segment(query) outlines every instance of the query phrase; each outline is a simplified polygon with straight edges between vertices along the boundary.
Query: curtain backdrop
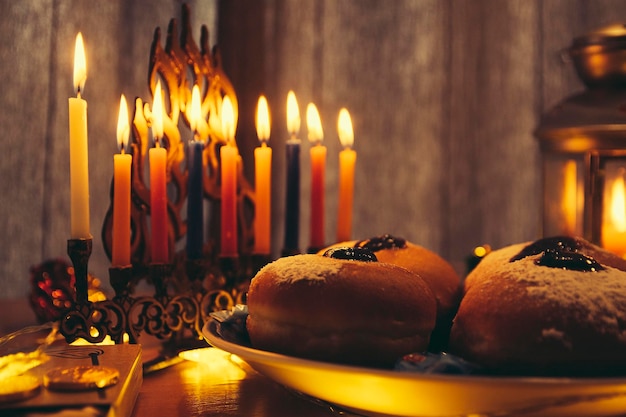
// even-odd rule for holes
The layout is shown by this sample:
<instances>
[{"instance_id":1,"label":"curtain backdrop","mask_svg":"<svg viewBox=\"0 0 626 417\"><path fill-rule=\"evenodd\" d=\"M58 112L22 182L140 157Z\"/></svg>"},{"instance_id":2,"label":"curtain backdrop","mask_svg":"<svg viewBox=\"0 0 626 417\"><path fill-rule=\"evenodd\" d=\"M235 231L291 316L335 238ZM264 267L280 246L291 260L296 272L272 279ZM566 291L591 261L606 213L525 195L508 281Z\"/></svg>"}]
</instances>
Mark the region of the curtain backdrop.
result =
<instances>
[{"instance_id":1,"label":"curtain backdrop","mask_svg":"<svg viewBox=\"0 0 626 417\"><path fill-rule=\"evenodd\" d=\"M304 113L308 102L314 102L320 111L328 154L326 178L326 240L335 240L339 144L336 127L339 108L348 107L353 119L357 157L353 238L360 239L386 233L398 235L436 251L463 273L465 259L476 245L488 243L495 247L540 237L540 154L533 133L541 114L583 87L561 54L575 36L608 24L626 21L626 2L615 0L444 0L256 0L190 1L195 40L199 40L201 24L208 25L212 42L219 42L225 68L238 93L240 114L237 138L248 179L253 182L253 150L258 144L254 127L254 111L259 94L266 94L272 115L273 181L273 252L278 255L282 246L285 184L286 97L289 90L295 91L303 117L301 240L302 251L309 245L309 150ZM69 236L69 170L67 98L73 95L72 76L74 39L78 30L84 34L88 64L88 77L83 97L88 100L91 219L94 249L89 268L107 284L109 264L100 241L101 227L109 202L119 95L149 99L147 84L148 54L156 26L165 31L170 18L180 18L182 2L173 0L99 1L24 0L0 2L0 75L4 81L0 99L1 155L0 206L0 298L27 295L29 267L51 257L66 257L66 243Z\"/></svg>"}]
</instances>

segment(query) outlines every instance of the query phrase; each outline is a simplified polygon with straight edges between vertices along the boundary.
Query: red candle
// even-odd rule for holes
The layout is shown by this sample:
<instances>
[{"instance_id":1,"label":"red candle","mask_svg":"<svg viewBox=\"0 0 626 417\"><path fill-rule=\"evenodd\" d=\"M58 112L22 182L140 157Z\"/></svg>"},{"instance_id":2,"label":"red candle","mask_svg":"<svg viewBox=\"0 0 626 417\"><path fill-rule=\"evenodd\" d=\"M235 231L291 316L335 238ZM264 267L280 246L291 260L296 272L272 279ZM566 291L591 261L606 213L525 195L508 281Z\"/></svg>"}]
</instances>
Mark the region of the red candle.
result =
<instances>
[{"instance_id":1,"label":"red candle","mask_svg":"<svg viewBox=\"0 0 626 417\"><path fill-rule=\"evenodd\" d=\"M130 220L131 216L130 212L131 208L131 175L132 155L124 153L128 143L130 133L128 108L126 100L123 94L120 100L120 107L117 128L117 140L120 150L120 154L114 155L114 188L113 211L112 250L112 265L118 267L130 265L131 261L131 252L130 248L131 238L131 224Z\"/></svg>"},{"instance_id":2,"label":"red candle","mask_svg":"<svg viewBox=\"0 0 626 417\"><path fill-rule=\"evenodd\" d=\"M311 210L310 233L310 250L318 250L325 246L324 222L325 197L325 177L326 153L326 147L321 144L323 137L323 131L318 110L312 102L307 107L307 116L308 138L313 145L310 150L311 164Z\"/></svg>"},{"instance_id":3,"label":"red candle","mask_svg":"<svg viewBox=\"0 0 626 417\"><path fill-rule=\"evenodd\" d=\"M352 122L348 111L344 107L340 111L338 121L338 132L341 143L344 148L339 155L339 195L337 233L337 242L349 241L351 239L352 227L353 200L354 190L354 175L356 159L356 153L352 148L354 140Z\"/></svg>"},{"instance_id":4,"label":"red candle","mask_svg":"<svg viewBox=\"0 0 626 417\"><path fill-rule=\"evenodd\" d=\"M220 150L221 174L221 256L228 257L234 257L238 256L237 222L237 168L238 152L234 142L235 130L234 113L231 101L229 97L225 95L222 105L221 114L222 134L227 143Z\"/></svg>"},{"instance_id":5,"label":"red candle","mask_svg":"<svg viewBox=\"0 0 626 417\"><path fill-rule=\"evenodd\" d=\"M257 135L262 145L257 147L254 152L255 162L255 189L256 193L255 212L255 241L254 252L258 254L262 254L266 255L270 253L271 217L271 170L272 150L267 144L270 134L270 121L268 105L265 96L260 96L258 103L256 118L256 123Z\"/></svg>"},{"instance_id":6,"label":"red candle","mask_svg":"<svg viewBox=\"0 0 626 417\"><path fill-rule=\"evenodd\" d=\"M166 174L167 154L166 149L161 147L160 141L163 135L163 104L160 81L157 81L154 98L152 113L152 130L155 143L155 147L149 150L150 175L151 226L152 236L152 246L151 251L153 263L168 263L169 259L168 252L168 244Z\"/></svg>"}]
</instances>

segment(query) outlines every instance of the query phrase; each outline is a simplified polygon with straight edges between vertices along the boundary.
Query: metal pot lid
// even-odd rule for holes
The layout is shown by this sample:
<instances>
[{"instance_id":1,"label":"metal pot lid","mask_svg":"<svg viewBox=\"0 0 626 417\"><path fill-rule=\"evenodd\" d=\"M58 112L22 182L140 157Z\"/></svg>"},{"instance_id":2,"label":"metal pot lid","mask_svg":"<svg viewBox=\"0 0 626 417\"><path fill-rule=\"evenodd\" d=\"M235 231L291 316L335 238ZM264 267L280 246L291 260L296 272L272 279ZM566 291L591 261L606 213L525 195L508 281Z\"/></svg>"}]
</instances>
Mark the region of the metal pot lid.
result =
<instances>
[{"instance_id":1,"label":"metal pot lid","mask_svg":"<svg viewBox=\"0 0 626 417\"><path fill-rule=\"evenodd\" d=\"M572 43L571 50L572 53L581 52L592 49L595 53L599 50L605 50L626 49L626 24L622 23L607 26L590 32L584 35L574 38Z\"/></svg>"}]
</instances>

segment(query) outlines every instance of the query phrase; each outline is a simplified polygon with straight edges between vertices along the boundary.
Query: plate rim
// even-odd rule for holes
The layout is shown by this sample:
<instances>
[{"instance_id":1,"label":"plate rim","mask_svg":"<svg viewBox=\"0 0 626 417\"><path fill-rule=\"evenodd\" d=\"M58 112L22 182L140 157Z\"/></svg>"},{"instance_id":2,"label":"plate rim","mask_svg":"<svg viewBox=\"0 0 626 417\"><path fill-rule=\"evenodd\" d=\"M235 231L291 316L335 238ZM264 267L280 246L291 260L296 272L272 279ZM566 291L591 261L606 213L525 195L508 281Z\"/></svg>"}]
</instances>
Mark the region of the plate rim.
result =
<instances>
[{"instance_id":1,"label":"plate rim","mask_svg":"<svg viewBox=\"0 0 626 417\"><path fill-rule=\"evenodd\" d=\"M266 362L270 361L282 364L295 365L307 368L323 369L327 371L374 375L384 378L391 378L449 383L470 383L530 385L553 385L557 386L568 385L603 385L626 384L626 376L606 377L573 377L519 376L463 375L437 374L427 374L416 372L371 368L325 362L290 356L278 353L253 348L228 341L221 337L216 330L219 323L216 319L212 318L203 325L202 333L204 338L210 345L239 356L245 361L247 357L251 360Z\"/></svg>"}]
</instances>

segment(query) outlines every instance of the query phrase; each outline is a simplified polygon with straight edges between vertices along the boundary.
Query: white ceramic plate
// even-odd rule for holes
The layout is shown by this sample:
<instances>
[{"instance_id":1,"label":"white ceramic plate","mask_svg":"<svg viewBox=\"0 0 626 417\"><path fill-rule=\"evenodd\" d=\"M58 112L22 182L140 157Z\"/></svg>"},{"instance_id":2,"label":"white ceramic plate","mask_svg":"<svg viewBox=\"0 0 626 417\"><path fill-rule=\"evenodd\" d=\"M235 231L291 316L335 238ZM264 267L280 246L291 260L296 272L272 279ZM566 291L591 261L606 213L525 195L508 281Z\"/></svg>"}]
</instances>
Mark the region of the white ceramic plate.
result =
<instances>
[{"instance_id":1,"label":"white ceramic plate","mask_svg":"<svg viewBox=\"0 0 626 417\"><path fill-rule=\"evenodd\" d=\"M238 356L260 373L291 389L338 406L348 411L369 416L389 415L394 416L448 417L455 416L568 416L613 416L626 414L626 378L578 378L504 377L433 375L345 366L302 359L254 349L224 340L217 332L217 323L213 319L204 326L203 335L211 345Z\"/></svg>"}]
</instances>

